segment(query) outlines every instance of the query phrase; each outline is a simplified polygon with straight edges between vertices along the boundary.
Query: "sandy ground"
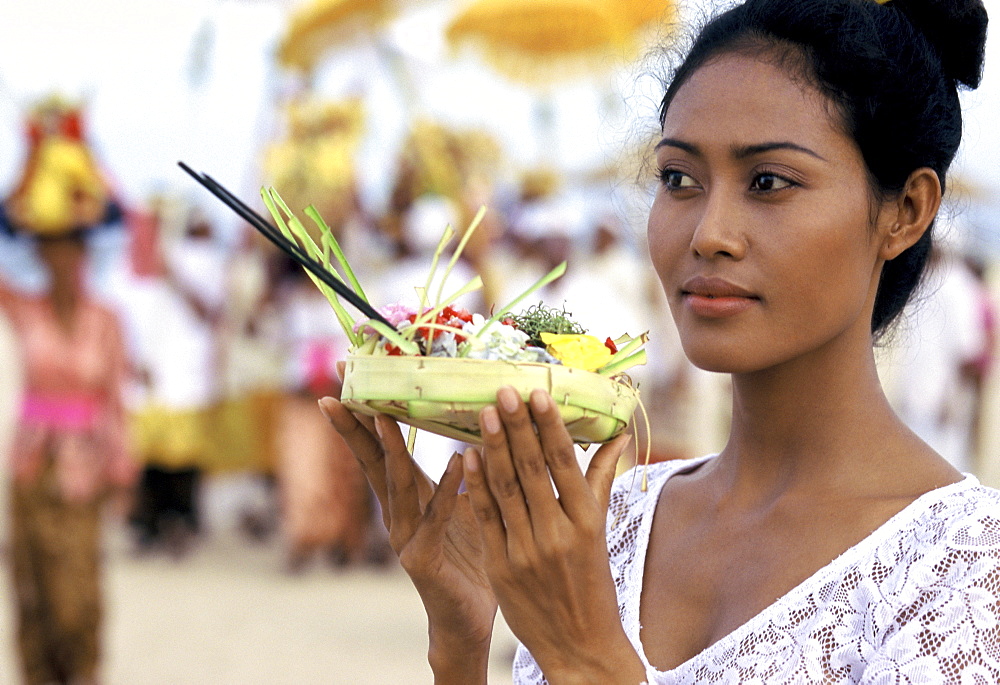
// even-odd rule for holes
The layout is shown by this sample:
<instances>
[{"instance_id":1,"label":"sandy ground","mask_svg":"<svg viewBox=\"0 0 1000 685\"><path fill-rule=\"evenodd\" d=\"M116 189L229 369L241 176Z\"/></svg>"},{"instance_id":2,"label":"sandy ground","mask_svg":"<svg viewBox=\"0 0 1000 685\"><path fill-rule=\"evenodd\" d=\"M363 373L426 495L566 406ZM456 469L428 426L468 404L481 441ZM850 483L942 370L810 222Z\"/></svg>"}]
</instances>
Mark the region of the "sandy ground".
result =
<instances>
[{"instance_id":1,"label":"sandy ground","mask_svg":"<svg viewBox=\"0 0 1000 685\"><path fill-rule=\"evenodd\" d=\"M135 558L119 526L109 525L106 572L105 685L263 685L416 684L433 682L426 661L426 628L420 601L399 567L339 571L318 562L298 575L284 573L279 543L253 544L232 531L214 532L180 562L165 556ZM17 683L10 584L4 577L5 598L0 608L0 684ZM490 683L510 683L510 662L515 643L504 625L499 625L494 644Z\"/></svg>"}]
</instances>

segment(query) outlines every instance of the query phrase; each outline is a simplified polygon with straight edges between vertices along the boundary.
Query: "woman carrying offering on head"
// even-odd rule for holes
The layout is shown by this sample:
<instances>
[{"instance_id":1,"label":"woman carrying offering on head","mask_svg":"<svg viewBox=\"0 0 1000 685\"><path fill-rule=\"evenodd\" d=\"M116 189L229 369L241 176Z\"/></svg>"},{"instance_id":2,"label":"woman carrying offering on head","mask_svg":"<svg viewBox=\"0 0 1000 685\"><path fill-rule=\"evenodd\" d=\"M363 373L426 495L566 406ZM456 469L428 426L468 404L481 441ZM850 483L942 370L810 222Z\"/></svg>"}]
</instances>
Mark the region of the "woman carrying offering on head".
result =
<instances>
[{"instance_id":1,"label":"woman carrying offering on head","mask_svg":"<svg viewBox=\"0 0 1000 685\"><path fill-rule=\"evenodd\" d=\"M995 683L1000 675L1000 493L955 470L903 425L889 407L876 374L873 344L899 316L922 278L945 181L962 133L957 87L979 85L987 17L979 0L748 0L708 22L675 72L661 104L662 137L656 146L660 183L647 224L650 250L688 357L701 368L733 375L733 419L729 441L717 456L651 465L645 490L631 472L612 482L625 437L602 446L581 475L551 397L536 390L527 405L506 388L480 416L485 446L455 457L436 488L411 465L394 421L353 416L330 398L321 405L362 463L383 507L392 542L424 602L429 619L430 661L437 683L483 682L496 606L522 644L513 667L517 683Z\"/></svg>"},{"instance_id":2,"label":"woman carrying offering on head","mask_svg":"<svg viewBox=\"0 0 1000 685\"><path fill-rule=\"evenodd\" d=\"M54 683L81 685L99 682L102 601L100 585L101 505L112 488L124 489L133 483L137 470L128 453L122 396L127 364L123 337L117 317L90 295L84 284L87 258L87 232L106 219L109 203L106 188L81 137L77 108L58 100L48 100L38 107L30 120L31 144L24 179L3 204L3 228L29 236L46 271L48 284L43 293L20 293L0 283L0 313L8 318L20 348L23 389L10 457L12 474L10 550L22 682L30 685Z\"/></svg>"}]
</instances>

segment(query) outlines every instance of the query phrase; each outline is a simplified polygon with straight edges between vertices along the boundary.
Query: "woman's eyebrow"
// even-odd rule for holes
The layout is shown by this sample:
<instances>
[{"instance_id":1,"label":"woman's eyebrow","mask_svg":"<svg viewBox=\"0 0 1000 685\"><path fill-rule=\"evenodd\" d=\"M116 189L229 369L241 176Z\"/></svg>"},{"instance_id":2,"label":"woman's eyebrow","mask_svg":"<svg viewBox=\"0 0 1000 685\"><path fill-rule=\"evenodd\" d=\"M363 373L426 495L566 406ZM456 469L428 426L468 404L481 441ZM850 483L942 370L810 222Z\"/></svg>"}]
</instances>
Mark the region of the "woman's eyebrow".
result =
<instances>
[{"instance_id":1,"label":"woman's eyebrow","mask_svg":"<svg viewBox=\"0 0 1000 685\"><path fill-rule=\"evenodd\" d=\"M806 147L787 141L769 142L732 148L732 153L735 159L743 159L774 150L791 150L801 152L812 156L823 161L828 161L816 152Z\"/></svg>"},{"instance_id":2,"label":"woman's eyebrow","mask_svg":"<svg viewBox=\"0 0 1000 685\"><path fill-rule=\"evenodd\" d=\"M701 152L697 146L674 138L664 137L657 144L654 149L657 150L663 147L674 147L687 152L695 156L701 156Z\"/></svg>"},{"instance_id":3,"label":"woman's eyebrow","mask_svg":"<svg viewBox=\"0 0 1000 685\"><path fill-rule=\"evenodd\" d=\"M788 141L778 141L732 147L732 156L737 159L743 159L775 150L792 150L807 154L823 161L827 161L824 157L807 147ZM699 147L691 143L676 138L664 137L655 146L656 151L662 147L672 147L677 148L695 156L703 156Z\"/></svg>"}]
</instances>

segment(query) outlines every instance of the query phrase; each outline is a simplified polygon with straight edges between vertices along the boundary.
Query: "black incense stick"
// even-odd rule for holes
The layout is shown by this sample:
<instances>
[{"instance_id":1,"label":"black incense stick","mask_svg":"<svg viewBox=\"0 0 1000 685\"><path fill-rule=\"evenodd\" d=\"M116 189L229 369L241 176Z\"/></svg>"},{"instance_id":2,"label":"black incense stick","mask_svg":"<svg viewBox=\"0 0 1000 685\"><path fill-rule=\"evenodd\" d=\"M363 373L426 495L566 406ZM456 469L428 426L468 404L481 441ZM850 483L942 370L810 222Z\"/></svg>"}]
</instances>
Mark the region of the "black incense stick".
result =
<instances>
[{"instance_id":1,"label":"black incense stick","mask_svg":"<svg viewBox=\"0 0 1000 685\"><path fill-rule=\"evenodd\" d=\"M208 175L196 172L183 162L178 162L180 167L225 204L250 224L295 261L309 271L365 315L390 327L395 328L383 316L336 276L330 273L324 265L313 259L299 246L285 237L280 231L249 206Z\"/></svg>"}]
</instances>

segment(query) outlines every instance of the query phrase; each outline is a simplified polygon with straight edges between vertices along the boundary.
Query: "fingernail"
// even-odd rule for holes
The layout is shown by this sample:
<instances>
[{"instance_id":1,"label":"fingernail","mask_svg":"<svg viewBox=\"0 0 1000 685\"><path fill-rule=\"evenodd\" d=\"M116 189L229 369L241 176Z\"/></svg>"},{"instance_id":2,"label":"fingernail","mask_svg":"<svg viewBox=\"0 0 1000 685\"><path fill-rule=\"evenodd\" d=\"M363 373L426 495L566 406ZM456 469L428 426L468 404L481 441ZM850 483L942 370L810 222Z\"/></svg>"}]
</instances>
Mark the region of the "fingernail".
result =
<instances>
[{"instance_id":1,"label":"fingernail","mask_svg":"<svg viewBox=\"0 0 1000 685\"><path fill-rule=\"evenodd\" d=\"M332 420L330 414L325 405L326 398L322 398L318 401L318 405L321 412L327 420Z\"/></svg>"},{"instance_id":2,"label":"fingernail","mask_svg":"<svg viewBox=\"0 0 1000 685\"><path fill-rule=\"evenodd\" d=\"M499 402L506 412L513 413L517 411L520 398L514 389L510 387L503 387L498 392L498 398Z\"/></svg>"},{"instance_id":3,"label":"fingernail","mask_svg":"<svg viewBox=\"0 0 1000 685\"><path fill-rule=\"evenodd\" d=\"M463 466L466 473L478 472L479 466L476 450L469 448L464 451L463 458Z\"/></svg>"},{"instance_id":4,"label":"fingernail","mask_svg":"<svg viewBox=\"0 0 1000 685\"><path fill-rule=\"evenodd\" d=\"M501 432L501 425L498 412L493 406L488 406L482 410L480 417L481 422L484 432L495 434Z\"/></svg>"},{"instance_id":5,"label":"fingernail","mask_svg":"<svg viewBox=\"0 0 1000 685\"><path fill-rule=\"evenodd\" d=\"M374 422L376 432L380 439L383 437L382 416L376 416Z\"/></svg>"},{"instance_id":6,"label":"fingernail","mask_svg":"<svg viewBox=\"0 0 1000 685\"><path fill-rule=\"evenodd\" d=\"M550 407L550 399L547 393L540 391L533 391L530 397L530 401L533 412L540 413L544 412Z\"/></svg>"}]
</instances>

